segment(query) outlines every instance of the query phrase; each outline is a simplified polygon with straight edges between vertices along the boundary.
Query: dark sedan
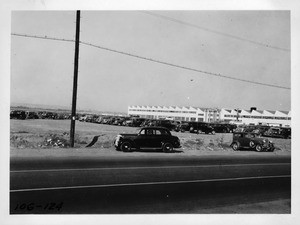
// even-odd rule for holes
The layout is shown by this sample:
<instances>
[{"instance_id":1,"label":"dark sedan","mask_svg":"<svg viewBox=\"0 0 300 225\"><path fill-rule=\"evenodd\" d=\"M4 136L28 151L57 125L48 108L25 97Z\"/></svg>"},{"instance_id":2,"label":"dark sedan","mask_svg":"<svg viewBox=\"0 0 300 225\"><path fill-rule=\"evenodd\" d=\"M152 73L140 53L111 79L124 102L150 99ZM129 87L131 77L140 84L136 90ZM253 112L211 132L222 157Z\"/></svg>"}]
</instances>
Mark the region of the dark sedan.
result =
<instances>
[{"instance_id":1,"label":"dark sedan","mask_svg":"<svg viewBox=\"0 0 300 225\"><path fill-rule=\"evenodd\" d=\"M162 127L143 127L138 133L134 134L119 134L116 138L114 144L117 150L120 150L125 152L129 152L133 149L139 149L137 150L146 149L159 149L165 152L172 152L174 148L179 148L181 147L179 138L175 136L171 135L170 131L166 128Z\"/></svg>"},{"instance_id":2,"label":"dark sedan","mask_svg":"<svg viewBox=\"0 0 300 225\"><path fill-rule=\"evenodd\" d=\"M256 137L258 136L254 133L241 132L237 132L233 134L233 140L231 146L234 151L244 148L248 149L252 149L255 150L259 152L264 151L270 151L270 152L274 151L275 148L273 142L265 138Z\"/></svg>"}]
</instances>

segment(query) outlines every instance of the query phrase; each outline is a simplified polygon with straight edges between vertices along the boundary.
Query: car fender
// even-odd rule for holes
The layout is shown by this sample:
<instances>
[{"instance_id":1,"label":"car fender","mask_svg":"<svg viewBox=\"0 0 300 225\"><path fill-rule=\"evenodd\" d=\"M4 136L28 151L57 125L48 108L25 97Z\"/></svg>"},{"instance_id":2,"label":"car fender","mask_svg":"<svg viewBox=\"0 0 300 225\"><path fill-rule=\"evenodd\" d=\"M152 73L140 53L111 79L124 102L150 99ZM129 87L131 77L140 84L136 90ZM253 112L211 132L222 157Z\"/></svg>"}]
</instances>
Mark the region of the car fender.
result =
<instances>
[{"instance_id":1,"label":"car fender","mask_svg":"<svg viewBox=\"0 0 300 225\"><path fill-rule=\"evenodd\" d=\"M129 138L120 138L119 142L119 146L120 145L125 142L129 142L131 145L135 147L136 145L133 140L132 140Z\"/></svg>"},{"instance_id":2,"label":"car fender","mask_svg":"<svg viewBox=\"0 0 300 225\"><path fill-rule=\"evenodd\" d=\"M166 138L165 140L161 141L161 146L162 146L167 143L169 143L173 145L174 148L176 144L175 144L177 140L177 138L173 136L169 137L171 138ZM178 140L180 143L179 137Z\"/></svg>"},{"instance_id":3,"label":"car fender","mask_svg":"<svg viewBox=\"0 0 300 225\"><path fill-rule=\"evenodd\" d=\"M162 141L161 142L161 146L162 146L167 143L169 143L173 145L173 140L169 139L167 139Z\"/></svg>"},{"instance_id":4,"label":"car fender","mask_svg":"<svg viewBox=\"0 0 300 225\"><path fill-rule=\"evenodd\" d=\"M234 143L235 143L239 146L241 146L240 142L238 141L233 141L230 145L231 148Z\"/></svg>"},{"instance_id":5,"label":"car fender","mask_svg":"<svg viewBox=\"0 0 300 225\"><path fill-rule=\"evenodd\" d=\"M163 148L163 146L167 143L171 144L174 148L174 142L171 140L164 140L166 141L162 141L161 144L161 148Z\"/></svg>"}]
</instances>

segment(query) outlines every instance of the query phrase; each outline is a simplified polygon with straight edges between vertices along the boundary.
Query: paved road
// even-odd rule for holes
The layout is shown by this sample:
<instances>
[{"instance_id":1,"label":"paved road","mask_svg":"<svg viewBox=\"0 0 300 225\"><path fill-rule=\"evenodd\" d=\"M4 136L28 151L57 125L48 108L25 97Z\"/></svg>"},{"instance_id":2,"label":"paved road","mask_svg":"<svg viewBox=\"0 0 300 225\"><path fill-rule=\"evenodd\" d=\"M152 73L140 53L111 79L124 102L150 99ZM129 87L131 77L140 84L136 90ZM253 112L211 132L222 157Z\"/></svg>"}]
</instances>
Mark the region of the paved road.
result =
<instances>
[{"instance_id":1,"label":"paved road","mask_svg":"<svg viewBox=\"0 0 300 225\"><path fill-rule=\"evenodd\" d=\"M11 158L10 185L10 213L130 213L201 213L201 209L216 208L222 206L246 203L252 203L282 199L290 199L291 177L291 156L283 156L263 154L257 154L245 156L226 155L200 156L186 156L171 154L166 154L151 156L131 156L125 153L124 155L106 156L100 158L83 156L79 157L37 157Z\"/></svg>"}]
</instances>

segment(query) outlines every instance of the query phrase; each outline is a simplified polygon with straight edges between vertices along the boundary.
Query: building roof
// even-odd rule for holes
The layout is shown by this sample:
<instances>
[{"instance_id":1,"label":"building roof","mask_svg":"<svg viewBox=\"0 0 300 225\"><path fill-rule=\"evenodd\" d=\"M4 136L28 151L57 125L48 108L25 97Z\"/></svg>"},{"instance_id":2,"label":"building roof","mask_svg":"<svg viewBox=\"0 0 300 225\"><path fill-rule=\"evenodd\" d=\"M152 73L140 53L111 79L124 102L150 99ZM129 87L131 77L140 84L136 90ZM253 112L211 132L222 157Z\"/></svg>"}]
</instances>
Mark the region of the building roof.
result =
<instances>
[{"instance_id":1,"label":"building roof","mask_svg":"<svg viewBox=\"0 0 300 225\"><path fill-rule=\"evenodd\" d=\"M281 111L281 110L279 111L287 115L289 114L289 111Z\"/></svg>"},{"instance_id":2,"label":"building roof","mask_svg":"<svg viewBox=\"0 0 300 225\"><path fill-rule=\"evenodd\" d=\"M265 110L273 114L275 114L276 111L272 110Z\"/></svg>"},{"instance_id":3,"label":"building roof","mask_svg":"<svg viewBox=\"0 0 300 225\"><path fill-rule=\"evenodd\" d=\"M143 106L135 105L131 105L133 106L128 106L128 108L148 109L168 109L187 110L197 110L206 111L219 110L217 111L223 110L231 114L236 114L236 113L235 109L221 108L222 109L216 108L207 108L203 107L185 106L149 106L141 105ZM276 111L272 110L248 110L240 109L240 111L254 115L261 115L265 114L269 115L271 114L275 116L287 116L291 115L291 111L277 110Z\"/></svg>"},{"instance_id":4,"label":"building roof","mask_svg":"<svg viewBox=\"0 0 300 225\"><path fill-rule=\"evenodd\" d=\"M274 113L271 112L267 110L264 110L263 113L265 116L274 116Z\"/></svg>"}]
</instances>

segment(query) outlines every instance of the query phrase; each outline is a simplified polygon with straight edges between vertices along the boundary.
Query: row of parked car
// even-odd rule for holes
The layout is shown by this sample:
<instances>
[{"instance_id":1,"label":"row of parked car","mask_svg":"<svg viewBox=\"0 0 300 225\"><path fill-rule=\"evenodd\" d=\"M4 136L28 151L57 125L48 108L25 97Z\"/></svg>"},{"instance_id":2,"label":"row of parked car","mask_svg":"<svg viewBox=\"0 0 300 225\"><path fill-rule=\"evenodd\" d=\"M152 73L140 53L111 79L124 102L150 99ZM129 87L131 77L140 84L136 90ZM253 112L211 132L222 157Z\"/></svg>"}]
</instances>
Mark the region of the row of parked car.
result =
<instances>
[{"instance_id":1,"label":"row of parked car","mask_svg":"<svg viewBox=\"0 0 300 225\"><path fill-rule=\"evenodd\" d=\"M114 116L85 115L84 115L79 118L79 121L113 125L123 126L140 127L162 127L166 128L170 131L182 132L201 133L209 134L222 133L229 133L234 131L238 127L232 124L226 123L217 123L195 122L191 122L179 121L160 119L149 119L136 117Z\"/></svg>"},{"instance_id":2,"label":"row of parked car","mask_svg":"<svg viewBox=\"0 0 300 225\"><path fill-rule=\"evenodd\" d=\"M240 132L253 133L258 136L278 138L291 138L291 127L278 127L263 125L239 125L238 128L235 124L223 123L189 122L185 121L179 121L159 119L149 119L136 117L120 116L114 116L91 114L76 114L76 120L83 122L87 122L122 126L141 127L164 127L171 131L181 132L200 133L210 134L221 133L227 133ZM71 115L70 113L43 111L37 111L11 110L10 115L10 119L23 119L21 120L30 119L70 119Z\"/></svg>"},{"instance_id":3,"label":"row of parked car","mask_svg":"<svg viewBox=\"0 0 300 225\"><path fill-rule=\"evenodd\" d=\"M10 113L10 119L19 119L23 120L28 119L69 119L71 118L71 114L67 113L58 113L46 111L39 111L37 112L33 111L15 110L11 110ZM79 114L77 117L79 118Z\"/></svg>"},{"instance_id":4,"label":"row of parked car","mask_svg":"<svg viewBox=\"0 0 300 225\"><path fill-rule=\"evenodd\" d=\"M268 126L266 125L249 125L247 126L239 126L236 130L236 132L244 132L253 133L257 135L257 136L268 137L277 138L281 138L290 139L291 137L291 128L289 127Z\"/></svg>"},{"instance_id":5,"label":"row of parked car","mask_svg":"<svg viewBox=\"0 0 300 225\"><path fill-rule=\"evenodd\" d=\"M85 115L84 115L78 119L81 121L121 126L144 127L164 127L171 131L181 132L200 133L210 134L221 133L227 133L240 132L253 133L257 136L271 137L276 138L291 138L291 127L281 127L262 125L238 125L227 123L218 123L196 122L179 121L159 119L149 119L136 117L114 116Z\"/></svg>"},{"instance_id":6,"label":"row of parked car","mask_svg":"<svg viewBox=\"0 0 300 225\"><path fill-rule=\"evenodd\" d=\"M232 133L237 127L236 125L227 123L215 123L197 122L181 122L176 126L175 131L179 132L185 132L187 131L191 133L203 133L207 134L224 133Z\"/></svg>"}]
</instances>

